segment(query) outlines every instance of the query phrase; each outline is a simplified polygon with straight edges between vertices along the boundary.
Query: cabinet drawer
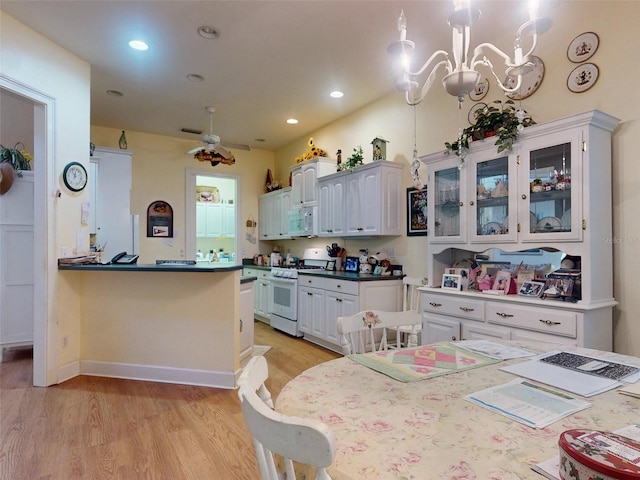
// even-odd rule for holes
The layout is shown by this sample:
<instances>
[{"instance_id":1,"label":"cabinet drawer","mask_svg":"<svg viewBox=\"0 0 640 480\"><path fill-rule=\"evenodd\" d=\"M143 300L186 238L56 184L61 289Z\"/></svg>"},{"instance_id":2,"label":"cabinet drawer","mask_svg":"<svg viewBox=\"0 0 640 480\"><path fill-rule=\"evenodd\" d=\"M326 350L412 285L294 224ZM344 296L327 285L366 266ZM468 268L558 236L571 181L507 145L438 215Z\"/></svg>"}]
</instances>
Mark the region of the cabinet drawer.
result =
<instances>
[{"instance_id":1,"label":"cabinet drawer","mask_svg":"<svg viewBox=\"0 0 640 480\"><path fill-rule=\"evenodd\" d=\"M486 306L486 318L489 323L499 324L514 327L542 332L555 335L560 335L575 338L577 327L577 314L573 312L560 311L547 308L538 308L531 306L518 306L495 302L488 302Z\"/></svg>"},{"instance_id":2,"label":"cabinet drawer","mask_svg":"<svg viewBox=\"0 0 640 480\"><path fill-rule=\"evenodd\" d=\"M484 302L480 300L475 300L457 296L434 295L427 293L422 297L422 307L423 311L437 313L443 315L448 315L460 317L473 320L484 321Z\"/></svg>"},{"instance_id":3,"label":"cabinet drawer","mask_svg":"<svg viewBox=\"0 0 640 480\"><path fill-rule=\"evenodd\" d=\"M349 281L334 279L325 279L325 290L353 295L358 295L358 282Z\"/></svg>"},{"instance_id":4,"label":"cabinet drawer","mask_svg":"<svg viewBox=\"0 0 640 480\"><path fill-rule=\"evenodd\" d=\"M323 289L325 288L325 283L326 279L322 277L318 277L310 275L301 275L298 280L298 284L301 288L303 286L307 287L311 287Z\"/></svg>"}]
</instances>

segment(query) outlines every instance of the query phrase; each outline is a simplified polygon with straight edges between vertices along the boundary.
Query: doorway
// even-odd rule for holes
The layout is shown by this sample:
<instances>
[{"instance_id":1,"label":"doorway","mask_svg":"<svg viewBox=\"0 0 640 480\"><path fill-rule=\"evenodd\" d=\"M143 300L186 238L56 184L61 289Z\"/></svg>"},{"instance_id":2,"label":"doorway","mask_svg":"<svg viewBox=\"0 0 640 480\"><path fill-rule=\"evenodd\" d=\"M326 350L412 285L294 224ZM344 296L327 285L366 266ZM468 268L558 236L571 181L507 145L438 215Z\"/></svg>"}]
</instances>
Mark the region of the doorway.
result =
<instances>
[{"instance_id":1,"label":"doorway","mask_svg":"<svg viewBox=\"0 0 640 480\"><path fill-rule=\"evenodd\" d=\"M240 256L239 249L238 221L241 212L240 197L240 175L217 173L213 173L209 170L187 169L186 182L186 217L185 254L187 260L206 261L212 256L214 260L221 263L238 264Z\"/></svg>"},{"instance_id":2,"label":"doorway","mask_svg":"<svg viewBox=\"0 0 640 480\"><path fill-rule=\"evenodd\" d=\"M33 382L35 386L46 386L57 383L57 360L56 343L57 333L56 322L51 318L57 271L54 261L55 257L55 237L48 232L55 232L55 219L53 202L46 201L52 197L50 187L54 182L52 165L54 146L54 99L0 74L0 91L2 95L11 95L21 101L22 108L30 110L28 114L33 116L32 144L35 167L34 174L34 246L33 256L34 274L33 300L34 304L33 319Z\"/></svg>"}]
</instances>

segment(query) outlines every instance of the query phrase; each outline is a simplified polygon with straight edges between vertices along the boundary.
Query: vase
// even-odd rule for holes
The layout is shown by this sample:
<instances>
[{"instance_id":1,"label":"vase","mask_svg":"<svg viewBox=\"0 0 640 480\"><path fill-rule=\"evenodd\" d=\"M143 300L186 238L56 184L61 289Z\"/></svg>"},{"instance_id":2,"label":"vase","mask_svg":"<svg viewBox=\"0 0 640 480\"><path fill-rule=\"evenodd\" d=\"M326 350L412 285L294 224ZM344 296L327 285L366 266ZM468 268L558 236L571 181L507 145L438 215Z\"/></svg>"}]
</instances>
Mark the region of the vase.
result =
<instances>
[{"instance_id":1,"label":"vase","mask_svg":"<svg viewBox=\"0 0 640 480\"><path fill-rule=\"evenodd\" d=\"M119 139L119 145L120 149L127 149L127 142L125 134L125 131L123 130L121 135Z\"/></svg>"},{"instance_id":2,"label":"vase","mask_svg":"<svg viewBox=\"0 0 640 480\"><path fill-rule=\"evenodd\" d=\"M0 195L5 194L11 187L14 181L16 173L15 170L11 164L6 162L2 162L4 163L0 163Z\"/></svg>"}]
</instances>

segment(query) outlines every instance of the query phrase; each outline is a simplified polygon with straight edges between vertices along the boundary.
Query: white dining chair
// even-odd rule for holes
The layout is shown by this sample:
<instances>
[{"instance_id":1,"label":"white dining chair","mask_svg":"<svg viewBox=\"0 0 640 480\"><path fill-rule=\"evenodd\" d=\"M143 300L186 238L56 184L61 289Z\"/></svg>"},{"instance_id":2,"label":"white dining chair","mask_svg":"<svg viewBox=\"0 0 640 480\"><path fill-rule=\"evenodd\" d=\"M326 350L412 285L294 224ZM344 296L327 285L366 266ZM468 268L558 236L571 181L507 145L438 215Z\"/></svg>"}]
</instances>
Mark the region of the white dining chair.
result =
<instances>
[{"instance_id":1,"label":"white dining chair","mask_svg":"<svg viewBox=\"0 0 640 480\"><path fill-rule=\"evenodd\" d=\"M334 435L327 425L318 420L283 415L273 410L258 394L268 375L267 360L262 356L252 358L243 371L238 381L240 402L244 420L248 429L252 436L262 480L296 480L294 462L316 468L315 480L332 480L325 469L333 463L336 452ZM278 472L274 455L283 457L285 472Z\"/></svg>"},{"instance_id":2,"label":"white dining chair","mask_svg":"<svg viewBox=\"0 0 640 480\"><path fill-rule=\"evenodd\" d=\"M403 279L403 311L412 311L417 312L420 316L420 303L421 295L418 289L426 284L426 279L406 276ZM398 327L398 347L405 346L415 346L421 342L420 338L421 334L421 322L416 325L407 325ZM409 337L413 334L417 336L413 339Z\"/></svg>"},{"instance_id":3,"label":"white dining chair","mask_svg":"<svg viewBox=\"0 0 640 480\"><path fill-rule=\"evenodd\" d=\"M268 378L268 365L265 357L260 355L251 357L251 358L245 367L244 367L238 380L238 386L249 386L269 408L274 408L272 397L270 392L266 387L265 382Z\"/></svg>"},{"instance_id":4,"label":"white dining chair","mask_svg":"<svg viewBox=\"0 0 640 480\"><path fill-rule=\"evenodd\" d=\"M338 317L337 322L337 331L340 336L343 353L347 355L354 353L362 353L388 350L389 347L398 347L393 342L400 326L409 329L408 347L417 346L417 339L416 330L421 320L419 312L410 310L398 312L391 312L375 310L360 311L352 316ZM389 335L392 332L393 338Z\"/></svg>"}]
</instances>

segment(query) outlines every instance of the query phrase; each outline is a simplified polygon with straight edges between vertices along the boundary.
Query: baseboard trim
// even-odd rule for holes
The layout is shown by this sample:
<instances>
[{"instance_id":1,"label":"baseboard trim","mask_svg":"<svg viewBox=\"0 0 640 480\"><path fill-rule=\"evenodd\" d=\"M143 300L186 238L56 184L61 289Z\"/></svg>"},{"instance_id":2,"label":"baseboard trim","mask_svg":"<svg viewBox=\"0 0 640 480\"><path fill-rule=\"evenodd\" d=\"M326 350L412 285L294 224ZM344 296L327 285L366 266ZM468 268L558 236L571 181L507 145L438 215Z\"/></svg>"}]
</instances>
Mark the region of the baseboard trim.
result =
<instances>
[{"instance_id":1,"label":"baseboard trim","mask_svg":"<svg viewBox=\"0 0 640 480\"><path fill-rule=\"evenodd\" d=\"M135 380L213 387L215 388L234 389L236 376L235 372L224 372L143 365L83 360L58 368L60 382L78 375L99 376Z\"/></svg>"}]
</instances>

